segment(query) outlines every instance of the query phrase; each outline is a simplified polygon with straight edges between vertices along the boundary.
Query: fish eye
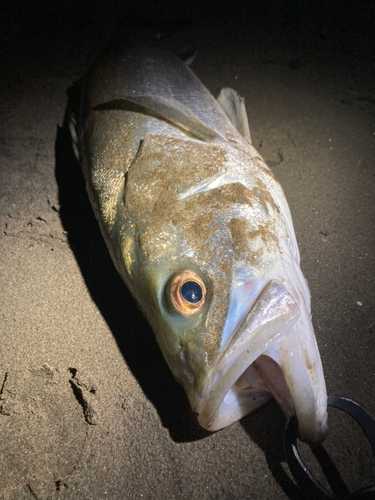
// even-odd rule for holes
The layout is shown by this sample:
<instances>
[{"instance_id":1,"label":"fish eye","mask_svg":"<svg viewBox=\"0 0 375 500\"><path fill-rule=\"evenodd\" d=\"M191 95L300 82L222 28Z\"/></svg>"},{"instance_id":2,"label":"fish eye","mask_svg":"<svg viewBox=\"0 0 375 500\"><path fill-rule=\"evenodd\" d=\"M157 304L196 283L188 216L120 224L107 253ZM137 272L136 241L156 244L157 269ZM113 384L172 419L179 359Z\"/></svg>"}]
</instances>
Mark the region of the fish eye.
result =
<instances>
[{"instance_id":1,"label":"fish eye","mask_svg":"<svg viewBox=\"0 0 375 500\"><path fill-rule=\"evenodd\" d=\"M178 312L184 316L190 316L202 309L206 299L206 288L204 282L198 274L192 271L187 270L175 276L172 280L170 288L170 296L172 304Z\"/></svg>"},{"instance_id":2,"label":"fish eye","mask_svg":"<svg viewBox=\"0 0 375 500\"><path fill-rule=\"evenodd\" d=\"M202 299L203 293L202 288L200 284L194 281L189 280L184 283L181 287L180 293L181 293L182 298L189 302L190 303L195 304L201 300Z\"/></svg>"}]
</instances>

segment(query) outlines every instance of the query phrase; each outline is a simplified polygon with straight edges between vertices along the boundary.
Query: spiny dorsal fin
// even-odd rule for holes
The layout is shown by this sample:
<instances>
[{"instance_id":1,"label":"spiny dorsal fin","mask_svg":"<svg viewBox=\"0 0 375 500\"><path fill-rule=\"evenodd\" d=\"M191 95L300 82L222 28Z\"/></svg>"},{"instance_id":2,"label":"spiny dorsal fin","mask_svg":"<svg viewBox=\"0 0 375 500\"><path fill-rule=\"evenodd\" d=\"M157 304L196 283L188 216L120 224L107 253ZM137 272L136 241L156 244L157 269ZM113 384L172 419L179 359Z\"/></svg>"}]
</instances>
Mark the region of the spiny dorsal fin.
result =
<instances>
[{"instance_id":1,"label":"spiny dorsal fin","mask_svg":"<svg viewBox=\"0 0 375 500\"><path fill-rule=\"evenodd\" d=\"M224 111L233 124L249 144L253 144L252 143L245 105L244 98L240 97L236 91L232 89L228 88L223 88L218 96L217 100Z\"/></svg>"}]
</instances>

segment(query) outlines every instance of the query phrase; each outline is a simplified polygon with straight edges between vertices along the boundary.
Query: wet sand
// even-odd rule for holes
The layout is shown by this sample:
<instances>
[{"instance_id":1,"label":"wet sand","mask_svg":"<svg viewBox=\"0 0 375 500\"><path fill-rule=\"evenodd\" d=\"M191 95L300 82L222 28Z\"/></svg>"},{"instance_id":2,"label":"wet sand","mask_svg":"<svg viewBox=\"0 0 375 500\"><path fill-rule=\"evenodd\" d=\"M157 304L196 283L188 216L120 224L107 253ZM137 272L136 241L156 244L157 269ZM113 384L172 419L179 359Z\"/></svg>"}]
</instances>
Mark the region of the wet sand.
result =
<instances>
[{"instance_id":1,"label":"wet sand","mask_svg":"<svg viewBox=\"0 0 375 500\"><path fill-rule=\"evenodd\" d=\"M190 18L192 22L167 43L193 43L200 49L192 68L216 97L223 86L233 87L245 97L253 141L283 187L290 206L301 253L301 266L311 288L314 325L325 371L328 393L350 396L375 414L375 314L375 255L374 158L375 124L373 4L365 1L354 2L283 2L244 2L204 4L183 1L175 11L166 4L118 5L64 3L14 4L3 11L2 44L0 182L0 303L1 325L0 364L0 499L176 499L303 499L290 477L281 449L285 420L274 401L220 432L211 435L199 427L184 394L168 370L148 326L115 271L89 205L80 168L74 158L64 117L67 101L66 90L80 77L121 26L120 15L165 20ZM329 410L330 430L325 446L339 473L331 475L332 487L343 496L339 474L350 490L375 483L375 466L370 447L356 424L338 411ZM308 466L327 484L310 449L300 446Z\"/></svg>"}]
</instances>

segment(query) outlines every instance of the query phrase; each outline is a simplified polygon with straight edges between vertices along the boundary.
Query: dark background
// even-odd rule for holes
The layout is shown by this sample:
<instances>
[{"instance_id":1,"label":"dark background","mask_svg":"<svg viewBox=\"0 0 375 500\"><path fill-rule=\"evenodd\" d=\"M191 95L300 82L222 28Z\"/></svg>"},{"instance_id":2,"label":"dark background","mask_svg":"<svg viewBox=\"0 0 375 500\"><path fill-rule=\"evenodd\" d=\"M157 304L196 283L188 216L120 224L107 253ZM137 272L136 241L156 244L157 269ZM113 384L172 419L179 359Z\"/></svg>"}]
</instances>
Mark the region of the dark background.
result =
<instances>
[{"instance_id":1,"label":"dark background","mask_svg":"<svg viewBox=\"0 0 375 500\"><path fill-rule=\"evenodd\" d=\"M290 477L281 449L285 420L274 402L217 434L208 434L197 426L182 389L173 381L148 327L113 268L87 199L81 173L72 152L66 124L67 89L78 80L103 49L115 39L161 36L160 44L172 49L199 48L192 69L215 96L227 85L245 96L253 142L283 186L292 213L301 253L301 266L310 286L314 324L326 376L328 393L349 396L375 413L374 308L374 243L375 35L375 9L373 1L273 1L165 2L7 2L1 12L0 281L1 344L0 351L0 499L121 499L125 498L256 499L302 498ZM335 465L326 457L320 460L328 475L327 482L307 445L301 446L303 457L317 476L343 499L346 492L340 477L350 490L375 482L375 468L370 447L354 422L330 409L330 431L324 447ZM72 391L72 368L84 377L90 390ZM93 426L84 411L88 403L97 417Z\"/></svg>"}]
</instances>

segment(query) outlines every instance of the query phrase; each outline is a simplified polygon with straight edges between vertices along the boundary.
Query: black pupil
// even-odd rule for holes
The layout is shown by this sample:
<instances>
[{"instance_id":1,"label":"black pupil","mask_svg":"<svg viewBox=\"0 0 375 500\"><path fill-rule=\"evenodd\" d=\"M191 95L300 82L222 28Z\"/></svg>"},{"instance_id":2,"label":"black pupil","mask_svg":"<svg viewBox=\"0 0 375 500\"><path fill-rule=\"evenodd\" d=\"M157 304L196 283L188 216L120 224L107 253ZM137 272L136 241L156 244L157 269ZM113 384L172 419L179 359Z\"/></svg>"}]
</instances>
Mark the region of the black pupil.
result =
<instances>
[{"instance_id":1,"label":"black pupil","mask_svg":"<svg viewBox=\"0 0 375 500\"><path fill-rule=\"evenodd\" d=\"M182 285L181 290L181 294L184 299L189 302L194 304L198 302L202 299L202 288L197 282L193 281L187 281Z\"/></svg>"}]
</instances>

